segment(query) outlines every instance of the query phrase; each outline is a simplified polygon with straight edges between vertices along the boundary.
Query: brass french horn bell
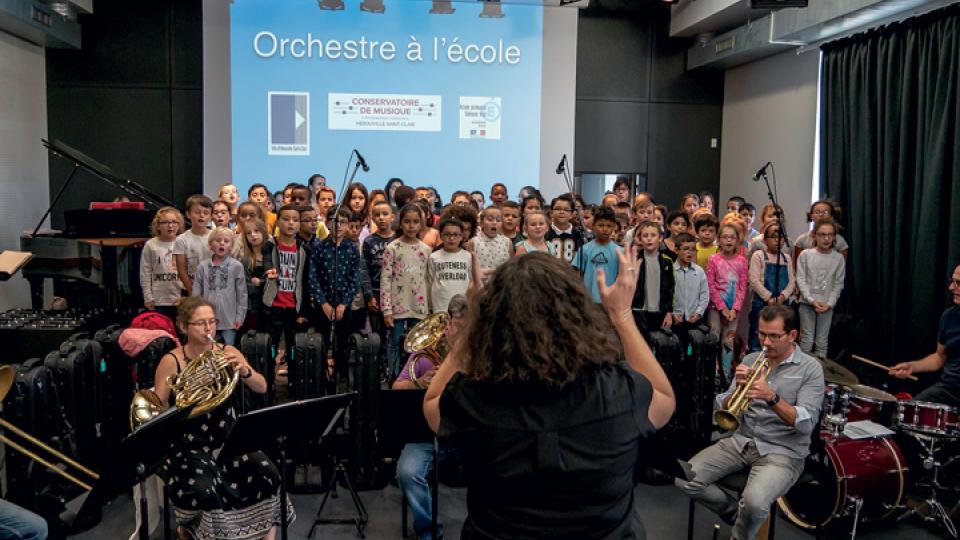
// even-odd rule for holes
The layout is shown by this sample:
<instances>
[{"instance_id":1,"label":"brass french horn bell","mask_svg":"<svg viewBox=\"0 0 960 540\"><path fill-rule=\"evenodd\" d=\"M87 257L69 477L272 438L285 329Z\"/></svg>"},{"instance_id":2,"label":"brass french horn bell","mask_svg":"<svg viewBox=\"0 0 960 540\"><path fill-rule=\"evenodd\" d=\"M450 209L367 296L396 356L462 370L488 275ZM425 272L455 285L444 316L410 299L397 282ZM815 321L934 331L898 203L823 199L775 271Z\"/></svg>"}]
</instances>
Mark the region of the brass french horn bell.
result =
<instances>
[{"instance_id":1,"label":"brass french horn bell","mask_svg":"<svg viewBox=\"0 0 960 540\"><path fill-rule=\"evenodd\" d=\"M449 320L449 315L445 312L438 312L426 317L411 329L404 341L404 348L405 352L410 353L421 350L430 349L435 349L444 336Z\"/></svg>"},{"instance_id":2,"label":"brass french horn bell","mask_svg":"<svg viewBox=\"0 0 960 540\"><path fill-rule=\"evenodd\" d=\"M10 423L4 419L0 417L0 427L15 434L35 446L34 452L23 445L11 439L4 434L0 434L0 440L11 448L44 466L48 469L87 491L93 489L90 485L73 474L62 469L47 459L38 455L38 451L43 451L67 465L71 466L91 479L95 480L100 478L98 474L55 449ZM6 397L12 387L15 376L14 368L10 365L1 365L0 370L0 402Z\"/></svg>"}]
</instances>

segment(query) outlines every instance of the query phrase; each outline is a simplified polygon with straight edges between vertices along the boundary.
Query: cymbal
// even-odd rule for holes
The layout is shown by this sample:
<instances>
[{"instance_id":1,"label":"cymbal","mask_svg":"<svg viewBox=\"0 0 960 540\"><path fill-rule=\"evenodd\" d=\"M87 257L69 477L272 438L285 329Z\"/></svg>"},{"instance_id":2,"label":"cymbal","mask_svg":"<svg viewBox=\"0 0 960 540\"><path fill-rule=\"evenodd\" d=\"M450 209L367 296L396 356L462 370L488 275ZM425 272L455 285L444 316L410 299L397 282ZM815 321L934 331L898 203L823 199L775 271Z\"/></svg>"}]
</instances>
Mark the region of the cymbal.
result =
<instances>
[{"instance_id":1,"label":"cymbal","mask_svg":"<svg viewBox=\"0 0 960 540\"><path fill-rule=\"evenodd\" d=\"M859 379L851 370L830 359L816 357L820 363L823 369L825 381L846 386L850 386L859 384Z\"/></svg>"},{"instance_id":2,"label":"cymbal","mask_svg":"<svg viewBox=\"0 0 960 540\"><path fill-rule=\"evenodd\" d=\"M897 400L896 396L882 390L867 385L859 384L849 385L849 390L856 394L862 395L879 401L896 402Z\"/></svg>"}]
</instances>

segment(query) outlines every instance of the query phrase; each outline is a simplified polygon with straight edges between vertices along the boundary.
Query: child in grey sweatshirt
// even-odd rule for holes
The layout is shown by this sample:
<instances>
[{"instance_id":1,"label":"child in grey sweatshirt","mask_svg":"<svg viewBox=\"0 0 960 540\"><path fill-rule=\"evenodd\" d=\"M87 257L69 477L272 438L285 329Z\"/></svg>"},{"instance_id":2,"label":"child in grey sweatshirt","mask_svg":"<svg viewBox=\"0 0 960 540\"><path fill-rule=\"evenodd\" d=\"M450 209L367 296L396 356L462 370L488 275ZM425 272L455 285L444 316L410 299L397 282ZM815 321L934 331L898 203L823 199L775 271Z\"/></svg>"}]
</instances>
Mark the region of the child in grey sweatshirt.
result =
<instances>
[{"instance_id":1,"label":"child in grey sweatshirt","mask_svg":"<svg viewBox=\"0 0 960 540\"><path fill-rule=\"evenodd\" d=\"M198 265L193 283L193 296L203 297L214 305L217 322L217 335L228 345L234 345L237 331L245 320L247 307L247 293L245 273L242 264L231 256L236 235L230 229L219 227L209 234L209 245L213 254L211 259L203 261Z\"/></svg>"},{"instance_id":2,"label":"child in grey sweatshirt","mask_svg":"<svg viewBox=\"0 0 960 540\"><path fill-rule=\"evenodd\" d=\"M797 262L796 282L800 293L801 348L805 353L826 357L828 349L828 337L832 320L832 314L844 285L845 273L845 258L834 249L837 227L833 219L828 218L817 221L814 227L815 246L800 253Z\"/></svg>"}]
</instances>

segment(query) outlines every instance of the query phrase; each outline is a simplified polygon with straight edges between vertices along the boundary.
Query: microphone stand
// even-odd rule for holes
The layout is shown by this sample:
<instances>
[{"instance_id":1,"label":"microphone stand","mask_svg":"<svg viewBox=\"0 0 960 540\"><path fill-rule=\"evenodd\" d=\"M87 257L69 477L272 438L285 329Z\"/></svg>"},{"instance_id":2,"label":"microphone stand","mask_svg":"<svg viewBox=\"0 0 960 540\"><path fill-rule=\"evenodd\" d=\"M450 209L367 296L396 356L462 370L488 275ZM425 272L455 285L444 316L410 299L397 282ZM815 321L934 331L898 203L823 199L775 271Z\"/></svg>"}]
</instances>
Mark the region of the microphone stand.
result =
<instances>
[{"instance_id":1,"label":"microphone stand","mask_svg":"<svg viewBox=\"0 0 960 540\"><path fill-rule=\"evenodd\" d=\"M339 264L339 246L338 242L339 230L339 221L338 214L347 196L345 192L347 186L352 185L359 169L362 165L361 159L356 149L352 149L348 157L348 162L340 192L340 199L336 207L334 214L333 228L330 232L334 235L333 280L334 292L336 292L336 280ZM336 358L337 349L336 338L336 330L337 324L345 321L336 321L336 308L334 308L334 317L331 321L330 344L331 355ZM356 154L356 160L353 165L353 170L348 179L348 173L350 169L350 164ZM348 308L345 303L344 314L344 320L348 315ZM334 365L334 380L339 366ZM328 365L323 366L324 373L327 373Z\"/></svg>"},{"instance_id":2,"label":"microphone stand","mask_svg":"<svg viewBox=\"0 0 960 540\"><path fill-rule=\"evenodd\" d=\"M789 241L786 236L783 220L783 214L782 209L778 203L776 195L776 176L774 166L772 162L768 162L768 166L773 172L773 176L774 180L772 189L767 173L767 167L763 167L761 175L767 189L767 196L773 206L775 219L779 232L777 239L777 248L776 263L778 267L776 275L774 279L774 284L777 291L777 295L781 294L779 266L782 264L782 250L786 241L786 247L789 247Z\"/></svg>"},{"instance_id":3,"label":"microphone stand","mask_svg":"<svg viewBox=\"0 0 960 540\"><path fill-rule=\"evenodd\" d=\"M582 212L577 211L576 206L576 200L573 183L569 170L569 163L566 154L563 154L560 164L558 174L563 174L564 180L570 194L574 199L573 204L573 210L577 218L577 222L579 226L580 235L575 238L575 244L578 261L578 268L580 276L583 277L585 270L582 252L583 240L585 232L585 228L582 216Z\"/></svg>"}]
</instances>

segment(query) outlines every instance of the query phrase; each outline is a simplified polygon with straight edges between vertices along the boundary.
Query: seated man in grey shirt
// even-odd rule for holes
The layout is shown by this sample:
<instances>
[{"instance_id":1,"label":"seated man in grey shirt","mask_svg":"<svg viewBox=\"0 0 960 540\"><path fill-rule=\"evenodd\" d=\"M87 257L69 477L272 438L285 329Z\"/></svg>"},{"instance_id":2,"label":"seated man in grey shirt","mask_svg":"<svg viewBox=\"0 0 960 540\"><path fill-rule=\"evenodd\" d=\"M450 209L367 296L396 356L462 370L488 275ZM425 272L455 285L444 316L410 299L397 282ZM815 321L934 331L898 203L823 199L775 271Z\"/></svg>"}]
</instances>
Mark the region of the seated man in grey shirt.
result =
<instances>
[{"instance_id":1,"label":"seated man in grey shirt","mask_svg":"<svg viewBox=\"0 0 960 540\"><path fill-rule=\"evenodd\" d=\"M732 436L721 440L698 453L690 461L694 475L691 481L676 480L676 484L683 492L708 507L733 526L731 538L739 540L753 539L768 516L771 504L787 492L800 476L823 401L824 391L823 371L819 363L797 347L798 321L795 312L788 307L779 304L764 306L759 315L759 336L761 345L766 349L769 367L765 375L758 378L745 395L753 401L741 417L739 426ZM750 469L750 476L738 502L715 484L720 479L745 469ZM751 366L758 353L754 353L744 358L728 391L717 396L715 406L727 410L731 393L749 377Z\"/></svg>"}]
</instances>

